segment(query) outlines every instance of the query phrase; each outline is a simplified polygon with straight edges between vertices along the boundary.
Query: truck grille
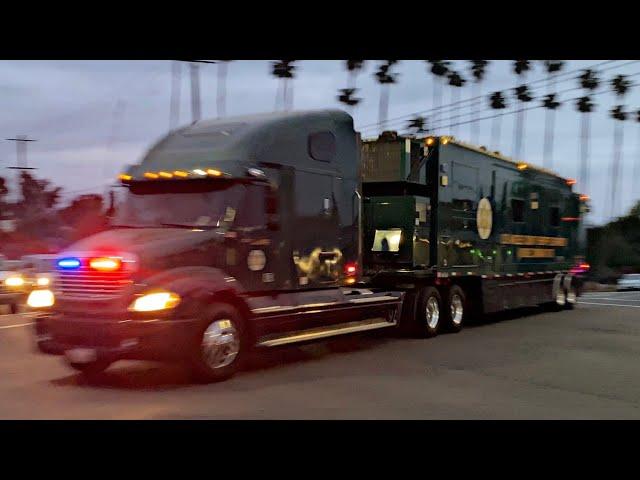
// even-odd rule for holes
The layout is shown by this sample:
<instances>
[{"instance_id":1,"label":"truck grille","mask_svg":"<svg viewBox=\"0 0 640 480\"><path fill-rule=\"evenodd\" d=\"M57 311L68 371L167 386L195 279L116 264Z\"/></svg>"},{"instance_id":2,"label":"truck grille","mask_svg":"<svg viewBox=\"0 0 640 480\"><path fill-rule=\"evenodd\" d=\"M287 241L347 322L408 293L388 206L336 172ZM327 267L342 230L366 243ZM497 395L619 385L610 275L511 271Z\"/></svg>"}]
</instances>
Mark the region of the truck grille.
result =
<instances>
[{"instance_id":1,"label":"truck grille","mask_svg":"<svg viewBox=\"0 0 640 480\"><path fill-rule=\"evenodd\" d=\"M68 298L97 299L105 299L117 297L121 293L124 288L132 283L128 273L123 271L109 272L98 272L84 268L70 271L61 271L57 273L55 284L55 288L58 295Z\"/></svg>"}]
</instances>

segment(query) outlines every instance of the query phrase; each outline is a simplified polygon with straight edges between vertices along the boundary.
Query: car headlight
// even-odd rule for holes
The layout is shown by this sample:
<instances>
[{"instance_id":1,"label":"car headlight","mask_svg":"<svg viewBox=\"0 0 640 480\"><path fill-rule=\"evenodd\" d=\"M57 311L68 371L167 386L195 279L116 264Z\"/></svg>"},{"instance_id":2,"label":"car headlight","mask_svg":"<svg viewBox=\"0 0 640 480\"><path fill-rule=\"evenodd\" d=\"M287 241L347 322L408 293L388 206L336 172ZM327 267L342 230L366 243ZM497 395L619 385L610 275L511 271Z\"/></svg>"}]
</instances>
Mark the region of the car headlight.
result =
<instances>
[{"instance_id":1,"label":"car headlight","mask_svg":"<svg viewBox=\"0 0 640 480\"><path fill-rule=\"evenodd\" d=\"M147 312L171 309L176 307L180 301L180 296L171 292L161 291L163 292L157 292L149 293L137 298L129 307L129 311L143 312Z\"/></svg>"},{"instance_id":2,"label":"car headlight","mask_svg":"<svg viewBox=\"0 0 640 480\"><path fill-rule=\"evenodd\" d=\"M19 287L23 286L25 282L23 277L16 275L9 277L5 279L5 284L6 286L15 287Z\"/></svg>"},{"instance_id":3,"label":"car headlight","mask_svg":"<svg viewBox=\"0 0 640 480\"><path fill-rule=\"evenodd\" d=\"M51 307L55 303L55 299L54 295L52 291L47 289L43 289L41 290L33 290L29 295L27 301L27 305L32 308L42 308Z\"/></svg>"}]
</instances>

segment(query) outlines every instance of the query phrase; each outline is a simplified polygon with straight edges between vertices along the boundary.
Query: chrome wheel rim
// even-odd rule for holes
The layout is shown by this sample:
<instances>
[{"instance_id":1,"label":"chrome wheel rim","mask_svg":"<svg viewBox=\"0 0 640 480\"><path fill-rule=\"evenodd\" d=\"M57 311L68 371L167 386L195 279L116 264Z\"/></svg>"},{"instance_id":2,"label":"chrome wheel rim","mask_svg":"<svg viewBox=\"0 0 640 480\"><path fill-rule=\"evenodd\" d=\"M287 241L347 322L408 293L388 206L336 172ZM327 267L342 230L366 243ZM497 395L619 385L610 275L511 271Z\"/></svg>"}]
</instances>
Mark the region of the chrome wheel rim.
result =
<instances>
[{"instance_id":1,"label":"chrome wheel rim","mask_svg":"<svg viewBox=\"0 0 640 480\"><path fill-rule=\"evenodd\" d=\"M557 292L556 299L556 303L561 306L564 306L566 302L566 299L564 291L561 290Z\"/></svg>"},{"instance_id":2,"label":"chrome wheel rim","mask_svg":"<svg viewBox=\"0 0 640 480\"><path fill-rule=\"evenodd\" d=\"M434 329L437 327L439 320L439 308L438 301L433 295L427 300L426 311L426 317L428 326L432 329Z\"/></svg>"},{"instance_id":3,"label":"chrome wheel rim","mask_svg":"<svg viewBox=\"0 0 640 480\"><path fill-rule=\"evenodd\" d=\"M451 306L450 304L451 312L451 318L452 322L456 325L460 325L462 321L464 312L462 299L459 294L454 294L451 298Z\"/></svg>"},{"instance_id":4,"label":"chrome wheel rim","mask_svg":"<svg viewBox=\"0 0 640 480\"><path fill-rule=\"evenodd\" d=\"M567 294L567 302L572 303L570 304L575 304L577 300L577 295L576 291L574 287L571 287L568 293Z\"/></svg>"},{"instance_id":5,"label":"chrome wheel rim","mask_svg":"<svg viewBox=\"0 0 640 480\"><path fill-rule=\"evenodd\" d=\"M207 328L204 333L202 341L202 354L205 362L211 369L218 369L230 365L235 359L239 353L240 347L239 335L231 319L220 319L212 322Z\"/></svg>"}]
</instances>

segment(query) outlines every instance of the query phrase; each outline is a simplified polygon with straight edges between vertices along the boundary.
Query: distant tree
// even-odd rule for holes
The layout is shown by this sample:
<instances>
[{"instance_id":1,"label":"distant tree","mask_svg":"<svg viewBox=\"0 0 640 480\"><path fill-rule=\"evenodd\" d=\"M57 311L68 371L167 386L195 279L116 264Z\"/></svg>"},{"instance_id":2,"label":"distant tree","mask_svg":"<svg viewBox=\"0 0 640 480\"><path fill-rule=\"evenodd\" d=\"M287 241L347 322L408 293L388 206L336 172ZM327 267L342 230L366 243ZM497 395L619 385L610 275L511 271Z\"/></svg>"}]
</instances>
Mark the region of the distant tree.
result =
<instances>
[{"instance_id":1,"label":"distant tree","mask_svg":"<svg viewBox=\"0 0 640 480\"><path fill-rule=\"evenodd\" d=\"M559 61L546 60L544 63L545 68L548 75L547 80L547 95L544 100L543 105L546 110L545 119L545 125L543 155L543 165L549 168L553 168L553 153L554 135L555 111L561 104L557 99L557 94L555 91L555 81L557 73L561 71L565 62Z\"/></svg>"},{"instance_id":2,"label":"distant tree","mask_svg":"<svg viewBox=\"0 0 640 480\"><path fill-rule=\"evenodd\" d=\"M361 100L360 98L355 98L354 96L358 89L356 87L356 78L358 73L364 66L365 60L345 60L345 66L348 72L348 76L347 87L339 90L338 100L342 103L351 108L355 107Z\"/></svg>"},{"instance_id":3,"label":"distant tree","mask_svg":"<svg viewBox=\"0 0 640 480\"><path fill-rule=\"evenodd\" d=\"M93 234L103 230L107 227L108 221L103 202L102 196L97 194L89 194L77 197L66 207L59 210L59 216L67 231L66 237L68 242L72 242Z\"/></svg>"},{"instance_id":4,"label":"distant tree","mask_svg":"<svg viewBox=\"0 0 640 480\"><path fill-rule=\"evenodd\" d=\"M233 60L217 60L217 114L218 118L226 117L226 104L227 92L226 83L228 72L228 64Z\"/></svg>"},{"instance_id":5,"label":"distant tree","mask_svg":"<svg viewBox=\"0 0 640 480\"><path fill-rule=\"evenodd\" d=\"M489 63L487 60L470 60L472 76L475 78L473 96L479 100L470 104L470 106L473 110L473 119L470 124L472 132L471 131L472 142L476 144L480 143L479 134L480 126L478 116L478 108L473 108L474 105L481 105L481 83L485 77L486 69Z\"/></svg>"},{"instance_id":6,"label":"distant tree","mask_svg":"<svg viewBox=\"0 0 640 480\"><path fill-rule=\"evenodd\" d=\"M397 75L390 72L390 68L398 62L397 60L387 60L386 62L381 64L375 74L374 74L381 88L379 108L379 125L383 131L388 118L389 96L389 86L396 83Z\"/></svg>"},{"instance_id":7,"label":"distant tree","mask_svg":"<svg viewBox=\"0 0 640 480\"><path fill-rule=\"evenodd\" d=\"M442 90L443 80L448 75L451 62L444 60L425 60L430 66L430 72L432 75L433 89L432 112L431 120L434 125L439 120L440 114L439 110L440 110L442 103ZM434 132L435 134L438 128L434 126Z\"/></svg>"},{"instance_id":8,"label":"distant tree","mask_svg":"<svg viewBox=\"0 0 640 480\"><path fill-rule=\"evenodd\" d=\"M291 80L295 77L294 72L296 67L293 64L295 60L281 60L272 63L272 75L280 79L280 85L276 97L276 110L278 110L278 106L282 104L282 109L286 111L290 109L293 105L293 86L291 86L291 91L288 90L289 82ZM281 97L281 102L278 101Z\"/></svg>"},{"instance_id":9,"label":"distant tree","mask_svg":"<svg viewBox=\"0 0 640 480\"><path fill-rule=\"evenodd\" d=\"M591 94L600 86L600 81L595 70L587 69L578 77L580 85L585 92L585 95L577 100L576 107L581 114L581 122L580 135L581 139L580 146L580 168L579 181L582 191L586 193L590 193L589 176L589 157L590 135L590 114L593 110L595 106L591 98Z\"/></svg>"},{"instance_id":10,"label":"distant tree","mask_svg":"<svg viewBox=\"0 0 640 480\"><path fill-rule=\"evenodd\" d=\"M426 124L426 119L420 116L416 116L409 121L406 128L416 134L426 133L428 130Z\"/></svg>"},{"instance_id":11,"label":"distant tree","mask_svg":"<svg viewBox=\"0 0 640 480\"><path fill-rule=\"evenodd\" d=\"M514 143L513 156L516 158L522 158L524 151L524 134L525 112L523 109L517 113L514 131ZM515 60L513 64L513 70L518 79L518 83L526 78L526 73L531 70L532 66L530 60ZM525 103L530 101L533 99L529 94L526 84L516 85L514 90L519 101Z\"/></svg>"},{"instance_id":12,"label":"distant tree","mask_svg":"<svg viewBox=\"0 0 640 480\"><path fill-rule=\"evenodd\" d=\"M453 125L453 120L454 116L453 113L459 110L459 94L460 88L465 85L466 81L461 75L454 71L451 71L448 75L448 85L453 88L452 93L452 107L450 111L449 129L453 135L457 135L457 127Z\"/></svg>"},{"instance_id":13,"label":"distant tree","mask_svg":"<svg viewBox=\"0 0 640 480\"><path fill-rule=\"evenodd\" d=\"M491 138L492 143L493 147L499 149L500 145L501 113L500 115L499 110L507 108L507 104L505 98L501 92L495 92L489 97L489 101L491 109L498 111L493 119Z\"/></svg>"},{"instance_id":14,"label":"distant tree","mask_svg":"<svg viewBox=\"0 0 640 480\"><path fill-rule=\"evenodd\" d=\"M610 111L611 118L614 118L614 155L611 170L611 179L609 212L611 217L616 216L616 209L617 205L616 198L620 195L619 186L621 174L623 145L624 139L624 122L627 118L627 114L624 110L624 106L620 105L616 105ZM615 94L618 99L622 100L630 88L631 84L625 75L617 75L610 82Z\"/></svg>"}]
</instances>

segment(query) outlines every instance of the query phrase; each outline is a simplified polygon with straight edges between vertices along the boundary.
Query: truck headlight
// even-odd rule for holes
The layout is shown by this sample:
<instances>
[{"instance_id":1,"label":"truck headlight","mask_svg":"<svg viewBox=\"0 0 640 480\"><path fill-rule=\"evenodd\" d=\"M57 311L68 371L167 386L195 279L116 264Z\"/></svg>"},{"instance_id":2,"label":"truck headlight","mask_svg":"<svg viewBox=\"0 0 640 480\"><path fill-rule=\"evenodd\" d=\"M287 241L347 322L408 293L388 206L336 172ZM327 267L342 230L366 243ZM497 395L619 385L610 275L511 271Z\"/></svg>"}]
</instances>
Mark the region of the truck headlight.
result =
<instances>
[{"instance_id":1,"label":"truck headlight","mask_svg":"<svg viewBox=\"0 0 640 480\"><path fill-rule=\"evenodd\" d=\"M9 277L5 279L5 285L11 287L19 287L23 286L25 282L23 277L18 275L14 275Z\"/></svg>"},{"instance_id":2,"label":"truck headlight","mask_svg":"<svg viewBox=\"0 0 640 480\"><path fill-rule=\"evenodd\" d=\"M33 290L29 295L27 301L27 305L32 308L42 308L51 307L55 303L55 299L54 295L52 291L47 289L43 289L41 290Z\"/></svg>"},{"instance_id":3,"label":"truck headlight","mask_svg":"<svg viewBox=\"0 0 640 480\"><path fill-rule=\"evenodd\" d=\"M180 296L171 292L161 291L163 292L157 292L149 293L137 298L129 307L129 311L143 312L147 312L171 309L176 307L180 301Z\"/></svg>"}]
</instances>

